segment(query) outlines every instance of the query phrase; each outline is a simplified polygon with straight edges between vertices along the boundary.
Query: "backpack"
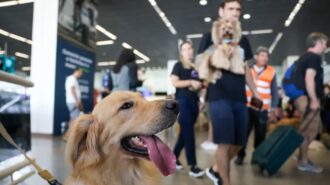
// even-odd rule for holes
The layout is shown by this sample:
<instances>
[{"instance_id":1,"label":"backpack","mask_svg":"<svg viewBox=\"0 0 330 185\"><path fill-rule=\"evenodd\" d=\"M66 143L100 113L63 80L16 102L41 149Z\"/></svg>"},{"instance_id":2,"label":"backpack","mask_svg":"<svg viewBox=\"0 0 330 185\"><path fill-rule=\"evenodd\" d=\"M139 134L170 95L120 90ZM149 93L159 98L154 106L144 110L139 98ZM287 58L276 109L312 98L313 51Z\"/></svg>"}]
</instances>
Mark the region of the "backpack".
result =
<instances>
[{"instance_id":1,"label":"backpack","mask_svg":"<svg viewBox=\"0 0 330 185\"><path fill-rule=\"evenodd\" d=\"M294 100L301 96L305 94L305 90L298 87L298 83L296 79L297 75L298 75L296 71L297 69L297 63L299 62L294 62L287 70L285 73L282 83L282 87L284 91L286 96L287 96L292 100Z\"/></svg>"}]
</instances>

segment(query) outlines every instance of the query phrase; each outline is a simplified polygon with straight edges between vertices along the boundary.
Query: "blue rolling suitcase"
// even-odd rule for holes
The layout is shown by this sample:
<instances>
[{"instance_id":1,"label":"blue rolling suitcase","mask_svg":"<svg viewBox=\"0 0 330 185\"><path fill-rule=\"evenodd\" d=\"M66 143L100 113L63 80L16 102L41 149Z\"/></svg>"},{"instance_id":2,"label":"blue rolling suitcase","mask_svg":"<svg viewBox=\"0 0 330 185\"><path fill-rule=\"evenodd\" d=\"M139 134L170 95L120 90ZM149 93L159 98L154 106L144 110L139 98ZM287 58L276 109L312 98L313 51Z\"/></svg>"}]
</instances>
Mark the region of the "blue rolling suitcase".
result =
<instances>
[{"instance_id":1,"label":"blue rolling suitcase","mask_svg":"<svg viewBox=\"0 0 330 185\"><path fill-rule=\"evenodd\" d=\"M266 171L270 176L275 174L286 161L299 146L300 146L304 139L298 132L297 129L292 126L280 126L274 130L256 149L253 154L252 162L260 166L261 172Z\"/></svg>"}]
</instances>

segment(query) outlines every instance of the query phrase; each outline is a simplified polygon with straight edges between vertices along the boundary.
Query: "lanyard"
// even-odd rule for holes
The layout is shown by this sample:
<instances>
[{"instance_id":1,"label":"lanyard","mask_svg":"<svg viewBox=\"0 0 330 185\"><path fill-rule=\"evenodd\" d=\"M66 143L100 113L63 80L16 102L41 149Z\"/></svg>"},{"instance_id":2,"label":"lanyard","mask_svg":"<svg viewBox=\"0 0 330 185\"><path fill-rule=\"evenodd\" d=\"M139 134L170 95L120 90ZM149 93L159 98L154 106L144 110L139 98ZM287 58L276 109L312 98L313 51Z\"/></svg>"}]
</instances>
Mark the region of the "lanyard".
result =
<instances>
[{"instance_id":1,"label":"lanyard","mask_svg":"<svg viewBox=\"0 0 330 185\"><path fill-rule=\"evenodd\" d=\"M20 151L28 161L37 171L39 176L43 178L45 180L51 185L63 185L57 181L50 172L46 170L41 168L36 162L29 157L27 155L25 151L20 147L19 147L8 133L2 123L0 121L0 133L3 137L6 140L12 145Z\"/></svg>"}]
</instances>

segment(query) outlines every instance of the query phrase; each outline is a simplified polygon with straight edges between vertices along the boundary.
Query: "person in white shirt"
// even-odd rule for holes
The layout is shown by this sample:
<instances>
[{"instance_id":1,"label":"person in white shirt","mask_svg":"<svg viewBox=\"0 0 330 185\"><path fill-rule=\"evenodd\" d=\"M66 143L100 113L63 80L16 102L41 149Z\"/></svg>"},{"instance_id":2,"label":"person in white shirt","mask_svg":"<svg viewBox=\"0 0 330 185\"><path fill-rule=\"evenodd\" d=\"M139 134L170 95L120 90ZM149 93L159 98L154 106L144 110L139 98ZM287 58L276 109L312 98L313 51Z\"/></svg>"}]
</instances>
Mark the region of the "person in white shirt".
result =
<instances>
[{"instance_id":1,"label":"person in white shirt","mask_svg":"<svg viewBox=\"0 0 330 185\"><path fill-rule=\"evenodd\" d=\"M78 79L82 76L83 72L81 68L76 68L73 73L69 76L67 78L65 82L66 99L66 103L69 110L70 116L70 121L71 121L78 117L83 108L83 106L81 100L81 94L79 86Z\"/></svg>"}]
</instances>

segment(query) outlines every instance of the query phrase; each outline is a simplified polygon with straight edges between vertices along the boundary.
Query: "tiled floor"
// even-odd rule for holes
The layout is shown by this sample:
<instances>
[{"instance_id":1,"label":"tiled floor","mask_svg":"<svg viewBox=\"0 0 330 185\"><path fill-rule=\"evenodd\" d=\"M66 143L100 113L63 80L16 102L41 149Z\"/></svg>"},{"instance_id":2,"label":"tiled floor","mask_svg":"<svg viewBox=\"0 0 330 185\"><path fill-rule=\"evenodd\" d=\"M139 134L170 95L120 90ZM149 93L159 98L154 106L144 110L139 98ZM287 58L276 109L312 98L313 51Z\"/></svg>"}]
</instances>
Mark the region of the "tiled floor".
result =
<instances>
[{"instance_id":1,"label":"tiled floor","mask_svg":"<svg viewBox=\"0 0 330 185\"><path fill-rule=\"evenodd\" d=\"M300 172L295 167L296 162L291 157L287 162L275 176L271 177L265 177L259 174L258 169L252 166L248 163L252 155L247 155L246 164L242 166L235 166L232 162L232 185L282 185L299 185L330 185L330 151L320 150L318 151L312 150L310 151L312 158L317 164L321 164L325 169L324 173L320 174L312 174ZM68 169L64 159L64 154L65 142L60 138L53 138L41 136L34 136L32 140L32 154L42 166L52 172L62 183L68 174ZM200 179L195 179L188 176L187 168L183 171L177 172L171 176L163 178L163 185L212 185L211 181L205 177ZM214 161L213 153L202 150L198 145L205 139L206 135L205 131L197 130L197 153L199 166L205 168L210 166ZM27 185L45 185L48 184L36 175L34 175L22 184ZM185 164L185 158L184 153L181 157L181 161Z\"/></svg>"}]
</instances>

